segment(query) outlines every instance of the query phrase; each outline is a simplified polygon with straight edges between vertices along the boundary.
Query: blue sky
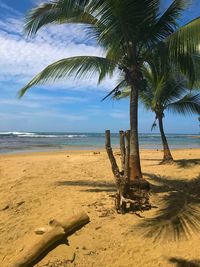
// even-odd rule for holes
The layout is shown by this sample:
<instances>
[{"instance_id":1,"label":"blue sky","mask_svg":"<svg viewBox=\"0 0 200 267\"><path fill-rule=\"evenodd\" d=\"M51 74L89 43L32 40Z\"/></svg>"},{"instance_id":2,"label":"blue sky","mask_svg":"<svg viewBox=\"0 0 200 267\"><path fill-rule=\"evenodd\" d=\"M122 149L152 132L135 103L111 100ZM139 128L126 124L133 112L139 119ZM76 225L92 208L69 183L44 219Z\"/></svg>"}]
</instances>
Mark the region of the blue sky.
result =
<instances>
[{"instance_id":1,"label":"blue sky","mask_svg":"<svg viewBox=\"0 0 200 267\"><path fill-rule=\"evenodd\" d=\"M74 25L50 26L46 27L40 31L34 39L30 40L26 40L22 34L24 16L29 9L40 3L46 1L34 0L0 0L0 95L0 131L64 131L95 132L102 132L106 129L116 132L120 129L129 129L129 104L127 100L116 102L109 100L104 102L100 102L107 92L113 88L115 84L115 79L108 79L98 86L96 77L87 77L83 80L79 81L69 79L53 85L39 86L32 88L25 97L19 100L16 97L18 90L47 65L62 58L78 55L102 55L102 50L93 43L87 41L85 34L82 28ZM167 113L165 117L165 128L167 133L199 133L199 129L197 116L182 117ZM143 133L149 133L154 118L154 114L146 111L142 106L139 110L139 131ZM193 0L192 4L184 14L180 23L184 23L200 15L199 0ZM161 8L164 8L171 2L164 0Z\"/></svg>"}]
</instances>

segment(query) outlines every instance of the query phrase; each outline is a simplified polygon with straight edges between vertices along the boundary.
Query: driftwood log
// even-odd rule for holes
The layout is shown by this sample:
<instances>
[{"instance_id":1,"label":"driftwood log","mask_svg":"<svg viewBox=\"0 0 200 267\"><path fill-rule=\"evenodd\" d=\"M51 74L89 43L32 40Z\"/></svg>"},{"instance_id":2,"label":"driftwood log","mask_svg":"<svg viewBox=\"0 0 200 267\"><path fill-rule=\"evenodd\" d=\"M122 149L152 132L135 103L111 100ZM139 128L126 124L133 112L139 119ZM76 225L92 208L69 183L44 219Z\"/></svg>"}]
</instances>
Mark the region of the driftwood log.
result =
<instances>
[{"instance_id":1,"label":"driftwood log","mask_svg":"<svg viewBox=\"0 0 200 267\"><path fill-rule=\"evenodd\" d=\"M117 189L115 200L115 206L117 211L124 214L127 210L127 204L131 204L129 210L136 210L149 209L150 207L148 194L149 188L149 184L146 180L142 179L135 180L133 184L130 180L130 166L129 168L130 160L130 131L119 131L120 144L121 166L121 171L119 168L112 149L111 144L110 130L106 130L105 135L105 146L111 165L112 171L114 176Z\"/></svg>"},{"instance_id":2,"label":"driftwood log","mask_svg":"<svg viewBox=\"0 0 200 267\"><path fill-rule=\"evenodd\" d=\"M87 214L83 213L79 213L79 214L73 216L69 218L67 218L61 221L53 220L49 222L49 227L48 227L46 232L40 236L36 243L31 246L30 248L26 249L23 250L16 258L12 259L12 263L8 266L11 267L27 267L29 266L38 259L41 255L43 253L56 242L60 240L64 237L66 236L66 237L70 235L88 223L89 223L89 218Z\"/></svg>"}]
</instances>

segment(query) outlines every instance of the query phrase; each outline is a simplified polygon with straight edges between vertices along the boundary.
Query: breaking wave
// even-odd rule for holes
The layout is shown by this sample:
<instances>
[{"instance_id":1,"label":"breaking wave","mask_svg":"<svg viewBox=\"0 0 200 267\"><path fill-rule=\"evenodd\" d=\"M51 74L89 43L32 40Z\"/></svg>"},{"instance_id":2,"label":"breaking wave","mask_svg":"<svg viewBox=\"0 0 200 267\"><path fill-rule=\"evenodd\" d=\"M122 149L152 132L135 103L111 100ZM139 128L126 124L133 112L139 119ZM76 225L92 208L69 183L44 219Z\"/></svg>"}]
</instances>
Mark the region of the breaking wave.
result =
<instances>
[{"instance_id":1,"label":"breaking wave","mask_svg":"<svg viewBox=\"0 0 200 267\"><path fill-rule=\"evenodd\" d=\"M26 132L0 132L0 136L9 136L22 137L45 138L64 138L62 137L71 138L80 138L87 137L87 135L81 134L60 134L42 133Z\"/></svg>"}]
</instances>

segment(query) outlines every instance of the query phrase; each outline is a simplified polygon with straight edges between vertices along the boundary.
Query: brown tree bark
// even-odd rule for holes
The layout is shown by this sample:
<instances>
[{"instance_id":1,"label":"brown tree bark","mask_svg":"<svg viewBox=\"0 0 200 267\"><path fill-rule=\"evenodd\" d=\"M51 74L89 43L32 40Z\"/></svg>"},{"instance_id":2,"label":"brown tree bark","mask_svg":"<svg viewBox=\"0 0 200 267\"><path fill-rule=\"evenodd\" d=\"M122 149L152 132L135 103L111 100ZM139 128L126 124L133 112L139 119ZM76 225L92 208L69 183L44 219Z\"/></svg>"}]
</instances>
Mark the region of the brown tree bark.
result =
<instances>
[{"instance_id":1,"label":"brown tree bark","mask_svg":"<svg viewBox=\"0 0 200 267\"><path fill-rule=\"evenodd\" d=\"M126 153L125 148L125 135L124 131L120 131L119 133L120 137L120 144L121 160L121 167L123 173L125 170L125 157Z\"/></svg>"},{"instance_id":2,"label":"brown tree bark","mask_svg":"<svg viewBox=\"0 0 200 267\"><path fill-rule=\"evenodd\" d=\"M126 182L127 182L124 175L125 169L125 165L126 165L124 161L125 159L125 151L124 132L122 131L120 131L120 142L121 158L122 169L121 173L120 171L115 158L112 151L110 135L110 130L106 130L105 135L105 147L111 164L113 175L114 175L117 189L116 199L115 200L115 204L116 210L122 212L120 213L125 213L126 205L126 203L121 203L121 199L122 195L124 198L126 195Z\"/></svg>"},{"instance_id":3,"label":"brown tree bark","mask_svg":"<svg viewBox=\"0 0 200 267\"><path fill-rule=\"evenodd\" d=\"M89 218L87 214L83 213L78 214L71 217L58 222L58 221L54 220L50 222L50 229L37 239L35 243L31 245L27 246L27 248L14 258L12 259L12 263L9 264L9 267L25 267L32 266L32 263L38 259L38 257L52 245L57 241L61 239L65 236L67 237L88 223L89 223Z\"/></svg>"},{"instance_id":4,"label":"brown tree bark","mask_svg":"<svg viewBox=\"0 0 200 267\"><path fill-rule=\"evenodd\" d=\"M105 133L105 147L110 161L113 174L116 180L116 184L120 183L121 176L118 165L117 165L115 157L114 157L111 145L110 132L110 130L106 130Z\"/></svg>"},{"instance_id":5,"label":"brown tree bark","mask_svg":"<svg viewBox=\"0 0 200 267\"><path fill-rule=\"evenodd\" d=\"M134 64L131 69L126 69L124 70L126 74L126 80L128 84L129 84L131 88L130 103L130 150L129 169L130 173L129 177L130 181L130 187L141 189L149 190L149 184L143 177L141 169L140 159L139 146L138 123L138 108L139 92L142 88L142 84L143 80L142 74L140 70L142 63L142 62L137 61L135 55L134 58L133 62L135 62L135 66Z\"/></svg>"},{"instance_id":6,"label":"brown tree bark","mask_svg":"<svg viewBox=\"0 0 200 267\"><path fill-rule=\"evenodd\" d=\"M132 210L133 211L137 209L141 210L150 208L148 192L149 190L149 183L144 179L138 179L130 180L130 130L125 132L120 131L120 141L121 161L122 169L120 171L113 153L111 145L110 132L108 129L105 134L106 140L106 144L105 142L106 149L112 168L113 176L114 174L117 190L115 198L115 207L118 212L124 213L128 210ZM130 204L128 209L127 207L127 204Z\"/></svg>"},{"instance_id":7,"label":"brown tree bark","mask_svg":"<svg viewBox=\"0 0 200 267\"><path fill-rule=\"evenodd\" d=\"M163 116L161 115L157 115L159 123L159 128L161 135L162 142L163 146L163 153L164 151L163 159L163 163L173 161L173 158L170 151L166 136L165 135L163 125Z\"/></svg>"},{"instance_id":8,"label":"brown tree bark","mask_svg":"<svg viewBox=\"0 0 200 267\"><path fill-rule=\"evenodd\" d=\"M137 86L132 86L131 90L130 103L130 158L129 162L130 170L130 181L134 181L137 179L142 179L142 175L140 161L139 147L138 132L138 89L135 87Z\"/></svg>"}]
</instances>

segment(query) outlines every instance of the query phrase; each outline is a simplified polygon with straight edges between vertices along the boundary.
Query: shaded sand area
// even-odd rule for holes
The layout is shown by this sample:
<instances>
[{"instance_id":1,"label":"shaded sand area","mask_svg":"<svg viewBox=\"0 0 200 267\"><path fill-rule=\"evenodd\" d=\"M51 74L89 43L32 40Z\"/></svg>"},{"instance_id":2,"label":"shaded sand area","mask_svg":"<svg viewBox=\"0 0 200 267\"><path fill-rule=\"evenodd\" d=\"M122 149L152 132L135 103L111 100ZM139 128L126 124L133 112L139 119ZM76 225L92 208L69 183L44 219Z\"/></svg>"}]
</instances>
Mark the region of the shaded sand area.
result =
<instances>
[{"instance_id":1,"label":"shaded sand area","mask_svg":"<svg viewBox=\"0 0 200 267\"><path fill-rule=\"evenodd\" d=\"M151 151L143 150L141 154L143 174L153 184L152 189L151 202L154 207L150 210L142 213L121 215L116 213L113 207L115 188L109 162L104 151L99 154L95 154L91 151L72 151L23 154L15 155L0 155L0 267L7 266L10 259L26 246L26 242L30 243L29 234L39 227L44 226L53 218L66 215L66 217L80 211L84 211L90 216L91 222L73 235L68 238L69 246L65 240L49 253L35 266L74 266L117 267L174 266L178 267L185 266L200 267L200 254L199 249L200 231L193 232L188 240L182 238L178 241L173 241L174 229L169 227L163 236L160 227L156 228L157 222L152 226L145 225L137 227L148 219L155 218L165 204L161 201L172 198L177 194L182 193L177 203L178 208L181 201L185 201L183 195L195 192L194 197L191 202L197 206L200 202L200 183L198 179L200 168L200 149L174 150L173 155L177 162L171 165L158 165L162 156L161 151ZM165 208L162 219L164 223L170 216ZM180 204L180 210L184 210L184 205ZM194 215L190 209L189 217ZM148 232L151 237L143 236ZM197 178L196 182L191 182L193 178ZM156 236L160 237L155 241Z\"/></svg>"}]
</instances>

